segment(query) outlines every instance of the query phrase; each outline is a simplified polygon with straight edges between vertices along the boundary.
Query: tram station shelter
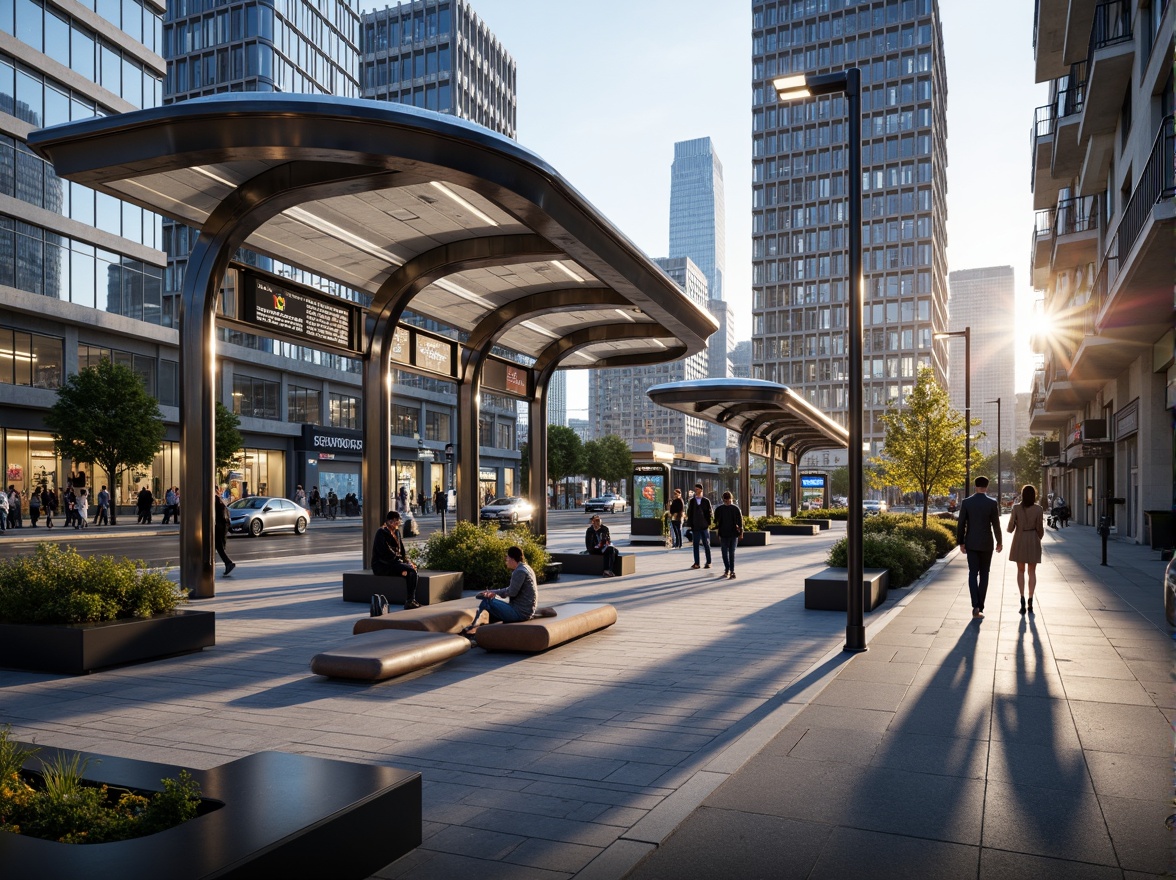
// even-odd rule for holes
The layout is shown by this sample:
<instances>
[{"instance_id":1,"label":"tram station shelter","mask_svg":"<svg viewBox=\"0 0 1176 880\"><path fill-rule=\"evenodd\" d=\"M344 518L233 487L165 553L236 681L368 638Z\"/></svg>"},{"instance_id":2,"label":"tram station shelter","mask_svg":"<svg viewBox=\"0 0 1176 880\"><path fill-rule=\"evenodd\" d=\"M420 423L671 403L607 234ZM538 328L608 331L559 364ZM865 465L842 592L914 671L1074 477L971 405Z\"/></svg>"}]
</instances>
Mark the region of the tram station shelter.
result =
<instances>
[{"instance_id":1,"label":"tram station shelter","mask_svg":"<svg viewBox=\"0 0 1176 880\"><path fill-rule=\"evenodd\" d=\"M848 431L786 386L762 380L743 378L731 379L717 378L658 384L647 389L647 395L657 405L693 416L735 432L738 438L739 462L738 495L744 505L751 503L750 456L754 454L767 459L767 478L766 507L768 515L775 515L776 464L790 465L792 483L791 514L796 515L799 496L798 468L801 457L813 450L849 447Z\"/></svg>"},{"instance_id":2,"label":"tram station shelter","mask_svg":"<svg viewBox=\"0 0 1176 880\"><path fill-rule=\"evenodd\" d=\"M459 515L478 519L479 388L486 386L529 403L531 496L536 505L535 531L546 532L546 387L555 368L599 368L667 362L702 351L718 324L543 159L501 135L462 120L398 104L325 96L246 93L220 95L39 130L27 141L61 176L199 229L182 286L180 341L180 483L187 513L181 522L181 584L197 597L214 596L213 560L214 396L217 321L236 322L258 332L362 359L364 554L390 500L390 367L450 379L459 387L455 473ZM240 248L333 280L356 292L355 303L260 272L239 273L238 288L223 289ZM457 332L427 333L427 320Z\"/></svg>"}]
</instances>

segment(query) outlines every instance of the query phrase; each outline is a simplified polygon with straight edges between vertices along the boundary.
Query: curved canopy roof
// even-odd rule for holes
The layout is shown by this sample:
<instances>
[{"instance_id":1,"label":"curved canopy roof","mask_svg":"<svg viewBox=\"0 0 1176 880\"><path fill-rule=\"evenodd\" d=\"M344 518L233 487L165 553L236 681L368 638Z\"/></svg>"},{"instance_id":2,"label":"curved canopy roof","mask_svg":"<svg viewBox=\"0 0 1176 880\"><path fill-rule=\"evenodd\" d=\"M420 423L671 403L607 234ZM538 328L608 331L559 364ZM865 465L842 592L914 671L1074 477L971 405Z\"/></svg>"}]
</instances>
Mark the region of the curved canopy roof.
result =
<instances>
[{"instance_id":1,"label":"curved canopy roof","mask_svg":"<svg viewBox=\"0 0 1176 880\"><path fill-rule=\"evenodd\" d=\"M586 368L666 361L701 351L718 324L543 160L505 137L456 118L392 103L322 96L253 93L215 96L114 116L87 120L36 131L27 139L34 150L54 164L58 175L201 228L224 202L249 190L252 181L287 177L300 184L330 181L331 196L292 204L250 233L244 244L254 251L335 280L372 296L373 313L387 304L379 301L408 290L410 310L471 335L470 345L495 343L562 367Z\"/></svg>"},{"instance_id":2,"label":"curved canopy roof","mask_svg":"<svg viewBox=\"0 0 1176 880\"><path fill-rule=\"evenodd\" d=\"M654 403L728 428L747 440L758 438L770 444L781 446L798 459L810 450L847 447L849 440L848 431L786 386L762 380L741 378L737 379L708 379L667 383L650 387L646 393Z\"/></svg>"}]
</instances>

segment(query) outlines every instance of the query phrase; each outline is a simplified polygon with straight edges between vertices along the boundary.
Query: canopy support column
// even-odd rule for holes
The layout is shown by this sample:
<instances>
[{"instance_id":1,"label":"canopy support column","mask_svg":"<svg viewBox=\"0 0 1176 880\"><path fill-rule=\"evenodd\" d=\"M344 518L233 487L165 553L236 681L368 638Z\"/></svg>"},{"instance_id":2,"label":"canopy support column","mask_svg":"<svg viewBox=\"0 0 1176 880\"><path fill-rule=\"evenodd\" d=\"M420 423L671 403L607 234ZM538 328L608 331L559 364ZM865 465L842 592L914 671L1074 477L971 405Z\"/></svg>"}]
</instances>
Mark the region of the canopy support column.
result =
<instances>
[{"instance_id":1,"label":"canopy support column","mask_svg":"<svg viewBox=\"0 0 1176 880\"><path fill-rule=\"evenodd\" d=\"M800 487L799 474L799 458L794 456L791 465L791 487L790 494L791 516L795 517L799 510Z\"/></svg>"},{"instance_id":2,"label":"canopy support column","mask_svg":"<svg viewBox=\"0 0 1176 880\"><path fill-rule=\"evenodd\" d=\"M766 476L766 493L765 497L766 511L766 516L775 516L776 477L776 471L775 467L776 459L776 445L772 442L768 442Z\"/></svg>"}]
</instances>

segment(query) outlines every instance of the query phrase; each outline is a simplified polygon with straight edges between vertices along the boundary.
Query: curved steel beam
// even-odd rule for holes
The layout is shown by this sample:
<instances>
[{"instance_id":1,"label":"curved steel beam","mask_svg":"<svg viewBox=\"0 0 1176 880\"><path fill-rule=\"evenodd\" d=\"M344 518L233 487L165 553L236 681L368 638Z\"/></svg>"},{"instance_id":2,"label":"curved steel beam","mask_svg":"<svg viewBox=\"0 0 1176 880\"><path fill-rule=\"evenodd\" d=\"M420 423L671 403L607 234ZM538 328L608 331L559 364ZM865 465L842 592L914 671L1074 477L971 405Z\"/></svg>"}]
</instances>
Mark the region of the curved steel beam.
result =
<instances>
[{"instance_id":1,"label":"curved steel beam","mask_svg":"<svg viewBox=\"0 0 1176 880\"><path fill-rule=\"evenodd\" d=\"M546 369L554 369L559 362L576 351L593 345L627 339L657 339L666 338L666 329L657 324L626 324L621 326L600 325L582 328L552 343L537 358L533 368L537 374Z\"/></svg>"}]
</instances>

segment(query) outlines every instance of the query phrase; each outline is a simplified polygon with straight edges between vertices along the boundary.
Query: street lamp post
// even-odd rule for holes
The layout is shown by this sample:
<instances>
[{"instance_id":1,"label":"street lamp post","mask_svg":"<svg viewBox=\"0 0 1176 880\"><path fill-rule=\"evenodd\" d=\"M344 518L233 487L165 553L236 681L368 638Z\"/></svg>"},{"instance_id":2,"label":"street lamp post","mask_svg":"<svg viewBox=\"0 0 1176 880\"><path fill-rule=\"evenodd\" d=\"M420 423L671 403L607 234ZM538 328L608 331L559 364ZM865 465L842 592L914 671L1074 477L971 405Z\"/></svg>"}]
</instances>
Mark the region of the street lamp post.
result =
<instances>
[{"instance_id":1,"label":"street lamp post","mask_svg":"<svg viewBox=\"0 0 1176 880\"><path fill-rule=\"evenodd\" d=\"M942 339L954 337L963 337L965 342L965 477L964 498L968 495L971 488L970 466L971 450L970 384L970 325L961 331L947 331L933 334L933 339Z\"/></svg>"},{"instance_id":2,"label":"street lamp post","mask_svg":"<svg viewBox=\"0 0 1176 880\"><path fill-rule=\"evenodd\" d=\"M990 404L995 403L997 407L997 458L998 480L997 499L998 497L998 510L1003 502L1003 476L1002 455L1001 432L1001 411L1002 399L999 397L994 400L985 401L986 404Z\"/></svg>"},{"instance_id":3,"label":"street lamp post","mask_svg":"<svg viewBox=\"0 0 1176 880\"><path fill-rule=\"evenodd\" d=\"M844 93L847 103L848 194L848 255L849 277L848 304L848 461L849 481L847 530L847 616L845 652L861 652L867 650L864 622L862 521L864 493L863 464L864 414L862 312L862 208L860 70L855 67L835 73L790 76L776 79L773 84L780 102L821 95Z\"/></svg>"}]
</instances>

